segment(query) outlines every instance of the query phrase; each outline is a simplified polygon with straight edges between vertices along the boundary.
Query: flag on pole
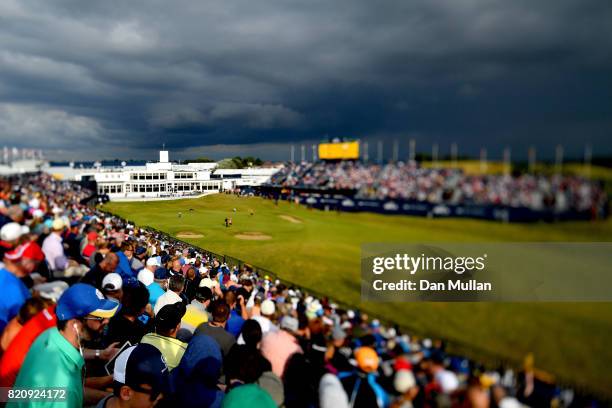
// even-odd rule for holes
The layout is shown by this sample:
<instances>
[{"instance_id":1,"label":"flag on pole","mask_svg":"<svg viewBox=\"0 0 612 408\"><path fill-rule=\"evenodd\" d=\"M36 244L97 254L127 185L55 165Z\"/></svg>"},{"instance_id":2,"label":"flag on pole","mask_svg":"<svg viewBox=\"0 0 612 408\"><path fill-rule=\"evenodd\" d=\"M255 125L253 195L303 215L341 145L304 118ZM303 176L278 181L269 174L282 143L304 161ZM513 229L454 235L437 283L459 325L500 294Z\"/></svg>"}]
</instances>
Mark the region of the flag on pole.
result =
<instances>
[{"instance_id":1,"label":"flag on pole","mask_svg":"<svg viewBox=\"0 0 612 408\"><path fill-rule=\"evenodd\" d=\"M438 167L438 159L439 147L437 143L434 143L432 146L432 159L433 165L434 167Z\"/></svg>"},{"instance_id":2,"label":"flag on pole","mask_svg":"<svg viewBox=\"0 0 612 408\"><path fill-rule=\"evenodd\" d=\"M416 153L415 148L416 150L416 143L415 139L410 139L409 144L409 160L410 162L414 162L415 161Z\"/></svg>"}]
</instances>

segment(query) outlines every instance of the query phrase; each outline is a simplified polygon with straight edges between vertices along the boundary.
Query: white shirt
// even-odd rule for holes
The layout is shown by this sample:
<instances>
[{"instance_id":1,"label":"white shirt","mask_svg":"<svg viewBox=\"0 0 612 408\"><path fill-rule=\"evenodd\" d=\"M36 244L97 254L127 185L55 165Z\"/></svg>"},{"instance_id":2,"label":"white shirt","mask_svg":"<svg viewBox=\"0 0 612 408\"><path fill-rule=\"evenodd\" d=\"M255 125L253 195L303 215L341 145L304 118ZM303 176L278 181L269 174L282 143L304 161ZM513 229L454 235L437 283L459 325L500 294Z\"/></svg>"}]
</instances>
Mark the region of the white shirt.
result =
<instances>
[{"instance_id":1,"label":"white shirt","mask_svg":"<svg viewBox=\"0 0 612 408\"><path fill-rule=\"evenodd\" d=\"M65 255L61 236L53 232L48 236L47 236L43 242L42 249L43 252L51 270L54 271L64 271L68 265L68 260Z\"/></svg>"},{"instance_id":2,"label":"white shirt","mask_svg":"<svg viewBox=\"0 0 612 408\"><path fill-rule=\"evenodd\" d=\"M168 290L168 291L159 297L155 305L154 310L154 314L157 315L157 314L161 308L167 305L177 303L182 301L181 297L179 295L174 292L170 290Z\"/></svg>"}]
</instances>

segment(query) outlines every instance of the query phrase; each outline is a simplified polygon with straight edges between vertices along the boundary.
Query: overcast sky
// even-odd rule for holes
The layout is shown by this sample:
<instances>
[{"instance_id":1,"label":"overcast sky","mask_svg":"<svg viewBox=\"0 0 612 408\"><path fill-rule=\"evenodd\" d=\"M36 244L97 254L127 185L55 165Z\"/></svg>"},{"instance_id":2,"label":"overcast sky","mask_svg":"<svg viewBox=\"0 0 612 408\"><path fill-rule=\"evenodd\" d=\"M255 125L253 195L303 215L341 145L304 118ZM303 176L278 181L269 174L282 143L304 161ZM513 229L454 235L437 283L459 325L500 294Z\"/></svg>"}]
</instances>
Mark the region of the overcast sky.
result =
<instances>
[{"instance_id":1,"label":"overcast sky","mask_svg":"<svg viewBox=\"0 0 612 408\"><path fill-rule=\"evenodd\" d=\"M400 139L401 155L405 155L408 138L416 138L418 150L431 151L431 143L438 142L441 154L447 153L451 142L458 142L461 153L476 154L481 146L487 147L490 157L501 157L503 146L511 146L514 157L525 157L529 145L538 147L539 156L551 155L557 142L566 146L566 155L581 156L585 143L592 143L595 154L612 154L612 3L608 0L441 0L346 0L114 1L1 0L0 5L0 145L45 149L49 157L79 159L120 158L153 159L164 142L174 159L202 156L220 157L251 154L267 159L288 159L290 143L310 145L327 136L348 137L371 141L386 140L385 151L390 155L392 139Z\"/></svg>"}]
</instances>

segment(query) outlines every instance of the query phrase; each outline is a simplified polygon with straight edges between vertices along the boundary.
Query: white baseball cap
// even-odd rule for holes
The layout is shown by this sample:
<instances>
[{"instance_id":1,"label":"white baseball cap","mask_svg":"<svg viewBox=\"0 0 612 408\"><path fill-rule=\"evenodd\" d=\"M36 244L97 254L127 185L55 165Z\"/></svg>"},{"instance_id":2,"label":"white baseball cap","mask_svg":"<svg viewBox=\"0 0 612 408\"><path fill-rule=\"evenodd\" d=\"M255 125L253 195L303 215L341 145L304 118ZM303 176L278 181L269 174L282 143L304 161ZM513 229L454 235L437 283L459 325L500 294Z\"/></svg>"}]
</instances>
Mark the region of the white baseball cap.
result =
<instances>
[{"instance_id":1,"label":"white baseball cap","mask_svg":"<svg viewBox=\"0 0 612 408\"><path fill-rule=\"evenodd\" d=\"M29 227L20 224L15 222L11 222L4 225L0 230L0 239L3 241L14 241L18 239L23 235L30 233Z\"/></svg>"},{"instance_id":2,"label":"white baseball cap","mask_svg":"<svg viewBox=\"0 0 612 408\"><path fill-rule=\"evenodd\" d=\"M199 287L206 287L210 289L211 289L219 284L215 281L208 277L203 279L200 282Z\"/></svg>"},{"instance_id":3,"label":"white baseball cap","mask_svg":"<svg viewBox=\"0 0 612 408\"><path fill-rule=\"evenodd\" d=\"M161 266L161 265L158 258L156 257L150 257L152 258L148 258L148 259L146 262L146 266Z\"/></svg>"},{"instance_id":4,"label":"white baseball cap","mask_svg":"<svg viewBox=\"0 0 612 408\"><path fill-rule=\"evenodd\" d=\"M264 301L263 301L261 305L261 311L262 315L273 315L275 312L275 304L272 300L268 299Z\"/></svg>"},{"instance_id":5,"label":"white baseball cap","mask_svg":"<svg viewBox=\"0 0 612 408\"><path fill-rule=\"evenodd\" d=\"M114 291L118 290L122 288L122 280L121 276L117 273L109 273L103 278L102 283L102 288L105 290Z\"/></svg>"},{"instance_id":6,"label":"white baseball cap","mask_svg":"<svg viewBox=\"0 0 612 408\"><path fill-rule=\"evenodd\" d=\"M401 370L396 373L394 379L394 386L397 391L401 393L404 393L416 385L416 381L414 375L411 371L407 370Z\"/></svg>"}]
</instances>

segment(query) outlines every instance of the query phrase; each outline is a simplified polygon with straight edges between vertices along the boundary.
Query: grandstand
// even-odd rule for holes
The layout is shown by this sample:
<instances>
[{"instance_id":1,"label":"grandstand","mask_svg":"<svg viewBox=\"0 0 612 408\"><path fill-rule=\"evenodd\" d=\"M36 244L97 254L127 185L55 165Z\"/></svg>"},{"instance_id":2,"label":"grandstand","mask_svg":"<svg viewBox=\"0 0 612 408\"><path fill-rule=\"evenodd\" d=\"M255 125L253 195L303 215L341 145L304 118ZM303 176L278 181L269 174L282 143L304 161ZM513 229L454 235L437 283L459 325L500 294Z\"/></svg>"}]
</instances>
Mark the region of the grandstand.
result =
<instances>
[{"instance_id":1,"label":"grandstand","mask_svg":"<svg viewBox=\"0 0 612 408\"><path fill-rule=\"evenodd\" d=\"M342 155L343 149L337 146L337 154L324 156L331 159L313 162L289 163L272 177L262 190L264 195L295 199L314 207L350 211L370 211L412 215L469 217L510 221L562 220L606 218L608 214L608 200L602 183L574 175L514 174L467 174L457 168L421 167L415 162L392 162L385 164L376 164L357 160L358 155ZM325 151L332 151L332 147L324 147ZM352 147L353 152L358 152L358 147Z\"/></svg>"}]
</instances>

